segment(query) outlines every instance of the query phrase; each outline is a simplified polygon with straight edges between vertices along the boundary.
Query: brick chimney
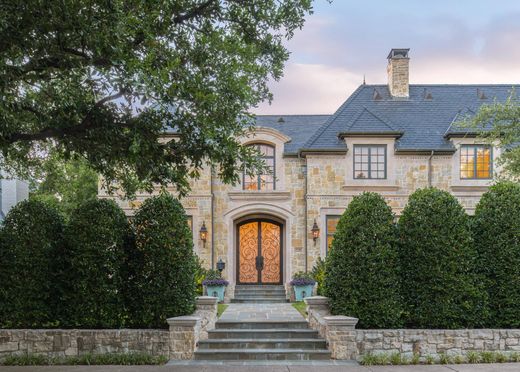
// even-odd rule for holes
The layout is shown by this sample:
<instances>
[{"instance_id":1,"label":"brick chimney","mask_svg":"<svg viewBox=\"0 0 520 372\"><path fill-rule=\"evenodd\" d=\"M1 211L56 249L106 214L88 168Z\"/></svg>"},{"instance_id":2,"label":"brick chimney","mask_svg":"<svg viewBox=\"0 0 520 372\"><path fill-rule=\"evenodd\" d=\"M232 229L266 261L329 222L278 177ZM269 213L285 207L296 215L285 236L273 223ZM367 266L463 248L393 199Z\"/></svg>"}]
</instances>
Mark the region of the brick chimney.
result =
<instances>
[{"instance_id":1,"label":"brick chimney","mask_svg":"<svg viewBox=\"0 0 520 372\"><path fill-rule=\"evenodd\" d=\"M387 57L388 61L387 71L388 77L388 87L392 97L407 98L409 97L409 59L408 55L409 49L392 49Z\"/></svg>"}]
</instances>

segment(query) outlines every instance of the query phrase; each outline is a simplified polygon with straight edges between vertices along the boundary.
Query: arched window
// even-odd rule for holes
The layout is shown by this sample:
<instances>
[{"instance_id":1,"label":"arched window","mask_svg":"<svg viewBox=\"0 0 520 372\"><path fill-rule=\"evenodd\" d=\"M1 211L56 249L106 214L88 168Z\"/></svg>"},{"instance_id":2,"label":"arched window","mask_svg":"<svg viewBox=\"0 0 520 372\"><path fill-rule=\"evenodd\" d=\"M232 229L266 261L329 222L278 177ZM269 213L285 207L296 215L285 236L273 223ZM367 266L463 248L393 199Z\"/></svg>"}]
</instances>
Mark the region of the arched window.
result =
<instances>
[{"instance_id":1,"label":"arched window","mask_svg":"<svg viewBox=\"0 0 520 372\"><path fill-rule=\"evenodd\" d=\"M253 144L249 146L255 146L261 154L261 157L264 161L267 167L267 171L262 174L257 175L253 176L248 175L246 170L244 170L243 179L243 190L275 190L275 147L270 145L264 144Z\"/></svg>"}]
</instances>

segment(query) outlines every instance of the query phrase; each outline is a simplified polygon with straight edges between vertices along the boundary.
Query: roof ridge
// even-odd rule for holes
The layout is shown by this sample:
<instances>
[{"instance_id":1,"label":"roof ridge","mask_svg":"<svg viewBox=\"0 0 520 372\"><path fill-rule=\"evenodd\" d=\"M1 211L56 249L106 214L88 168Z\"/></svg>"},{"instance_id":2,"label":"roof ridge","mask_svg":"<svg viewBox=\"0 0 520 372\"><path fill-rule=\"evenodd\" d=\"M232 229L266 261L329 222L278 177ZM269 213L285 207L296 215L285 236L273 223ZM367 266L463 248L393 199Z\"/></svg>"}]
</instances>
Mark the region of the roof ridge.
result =
<instances>
[{"instance_id":1,"label":"roof ridge","mask_svg":"<svg viewBox=\"0 0 520 372\"><path fill-rule=\"evenodd\" d=\"M344 102L327 120L309 139L302 148L308 148L313 145L323 132L334 122L338 115L346 105L356 97L363 88L368 85L360 85Z\"/></svg>"},{"instance_id":2,"label":"roof ridge","mask_svg":"<svg viewBox=\"0 0 520 372\"><path fill-rule=\"evenodd\" d=\"M256 114L253 116L258 117L279 117L298 116L330 116L333 114Z\"/></svg>"},{"instance_id":3,"label":"roof ridge","mask_svg":"<svg viewBox=\"0 0 520 372\"><path fill-rule=\"evenodd\" d=\"M351 129L359 118L360 118L365 111L367 112L380 122L382 123L392 131L396 131L396 130L388 121L383 119L379 116L370 110L365 106L363 106L363 110L361 110L361 113L357 116L355 120L353 120L349 126L347 131Z\"/></svg>"}]
</instances>

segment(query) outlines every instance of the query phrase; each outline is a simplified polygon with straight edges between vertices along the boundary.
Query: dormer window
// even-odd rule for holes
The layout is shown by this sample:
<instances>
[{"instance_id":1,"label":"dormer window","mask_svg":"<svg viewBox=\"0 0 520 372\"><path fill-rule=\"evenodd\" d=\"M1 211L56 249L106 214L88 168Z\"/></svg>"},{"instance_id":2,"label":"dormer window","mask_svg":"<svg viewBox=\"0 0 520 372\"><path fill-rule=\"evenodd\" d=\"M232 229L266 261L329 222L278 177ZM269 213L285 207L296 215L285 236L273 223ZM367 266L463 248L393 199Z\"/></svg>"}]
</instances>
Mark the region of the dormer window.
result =
<instances>
[{"instance_id":1,"label":"dormer window","mask_svg":"<svg viewBox=\"0 0 520 372\"><path fill-rule=\"evenodd\" d=\"M257 175L253 176L248 175L246 170L244 170L243 179L243 190L275 190L275 147L270 145L264 144L253 144L249 146L254 146L259 151L264 162L267 167L267 171L262 174Z\"/></svg>"},{"instance_id":2,"label":"dormer window","mask_svg":"<svg viewBox=\"0 0 520 372\"><path fill-rule=\"evenodd\" d=\"M354 179L386 179L387 170L386 165L387 158L386 153L386 145L354 145Z\"/></svg>"},{"instance_id":3,"label":"dormer window","mask_svg":"<svg viewBox=\"0 0 520 372\"><path fill-rule=\"evenodd\" d=\"M492 150L490 145L462 145L460 149L460 179L492 179Z\"/></svg>"}]
</instances>

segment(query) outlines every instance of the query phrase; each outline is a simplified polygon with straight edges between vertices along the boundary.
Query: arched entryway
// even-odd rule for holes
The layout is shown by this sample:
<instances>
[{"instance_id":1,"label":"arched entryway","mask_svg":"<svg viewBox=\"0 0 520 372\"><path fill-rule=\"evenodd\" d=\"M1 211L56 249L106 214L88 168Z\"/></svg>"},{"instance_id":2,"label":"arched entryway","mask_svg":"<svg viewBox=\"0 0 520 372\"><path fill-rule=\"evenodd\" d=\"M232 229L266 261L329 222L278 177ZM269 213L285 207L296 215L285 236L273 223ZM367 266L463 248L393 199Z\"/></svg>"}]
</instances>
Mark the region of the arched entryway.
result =
<instances>
[{"instance_id":1,"label":"arched entryway","mask_svg":"<svg viewBox=\"0 0 520 372\"><path fill-rule=\"evenodd\" d=\"M275 219L261 217L259 218L249 218L242 220L236 224L236 237L237 263L236 278L237 284L255 284L272 285L281 284L283 280L283 224Z\"/></svg>"}]
</instances>

